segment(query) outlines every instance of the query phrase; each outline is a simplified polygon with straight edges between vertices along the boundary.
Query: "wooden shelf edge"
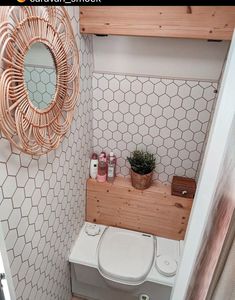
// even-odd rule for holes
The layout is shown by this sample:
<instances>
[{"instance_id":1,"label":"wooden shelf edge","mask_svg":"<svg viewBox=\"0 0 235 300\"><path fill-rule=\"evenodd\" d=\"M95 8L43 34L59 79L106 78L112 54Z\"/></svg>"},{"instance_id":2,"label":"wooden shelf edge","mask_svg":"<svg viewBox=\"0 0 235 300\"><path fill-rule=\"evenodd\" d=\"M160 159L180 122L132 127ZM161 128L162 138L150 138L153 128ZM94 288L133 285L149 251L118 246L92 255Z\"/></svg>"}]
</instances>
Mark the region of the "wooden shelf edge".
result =
<instances>
[{"instance_id":1,"label":"wooden shelf edge","mask_svg":"<svg viewBox=\"0 0 235 300\"><path fill-rule=\"evenodd\" d=\"M87 181L87 184L92 183L90 184L95 184L100 185L101 188L105 188L119 187L117 186L123 187L127 187L131 190L136 192L137 193L141 194L154 193L162 193L171 196L175 199L187 199L191 201L193 200L190 198L177 196L171 195L171 185L169 184L164 184L157 181L153 181L152 185L147 189L143 190L139 190L134 188L131 183L131 178L129 177L117 176L112 184L106 181L107 182L101 183L100 184L97 180L89 178Z\"/></svg>"},{"instance_id":2,"label":"wooden shelf edge","mask_svg":"<svg viewBox=\"0 0 235 300\"><path fill-rule=\"evenodd\" d=\"M96 7L88 7L80 6L80 30L81 34L96 34L115 35L138 36L166 37L171 38L209 39L220 40L231 40L235 24L235 7L231 6L154 6L150 7L146 6L141 7L141 9L137 6L128 7L124 6L118 6L112 7L108 6Z\"/></svg>"}]
</instances>

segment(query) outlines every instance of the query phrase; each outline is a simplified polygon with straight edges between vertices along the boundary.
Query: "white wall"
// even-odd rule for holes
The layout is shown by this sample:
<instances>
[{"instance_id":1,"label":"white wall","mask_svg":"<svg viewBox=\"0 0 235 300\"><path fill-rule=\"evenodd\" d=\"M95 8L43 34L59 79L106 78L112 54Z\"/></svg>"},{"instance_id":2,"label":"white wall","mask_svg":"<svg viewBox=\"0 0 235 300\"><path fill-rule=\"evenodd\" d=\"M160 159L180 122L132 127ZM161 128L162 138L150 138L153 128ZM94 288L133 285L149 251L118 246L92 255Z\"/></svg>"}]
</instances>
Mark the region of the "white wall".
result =
<instances>
[{"instance_id":1,"label":"white wall","mask_svg":"<svg viewBox=\"0 0 235 300\"><path fill-rule=\"evenodd\" d=\"M172 300L184 300L186 296L187 291L199 251L203 243L203 236L206 231L207 227L208 218L214 206L215 197L214 196L218 183L223 175L223 164L227 149L227 147L232 147L231 138L229 134L233 127L233 121L235 114L235 91L234 87L235 67L235 35L231 46L227 62L222 81L217 104L211 128L207 146L197 189L186 235L184 250L175 286L173 291Z\"/></svg>"},{"instance_id":2,"label":"white wall","mask_svg":"<svg viewBox=\"0 0 235 300\"><path fill-rule=\"evenodd\" d=\"M210 42L202 40L179 39L169 38L136 37L120 36L114 36L100 37L94 36L93 39L95 72L104 72L125 73L166 77L194 79L218 80L228 48L230 42Z\"/></svg>"}]
</instances>

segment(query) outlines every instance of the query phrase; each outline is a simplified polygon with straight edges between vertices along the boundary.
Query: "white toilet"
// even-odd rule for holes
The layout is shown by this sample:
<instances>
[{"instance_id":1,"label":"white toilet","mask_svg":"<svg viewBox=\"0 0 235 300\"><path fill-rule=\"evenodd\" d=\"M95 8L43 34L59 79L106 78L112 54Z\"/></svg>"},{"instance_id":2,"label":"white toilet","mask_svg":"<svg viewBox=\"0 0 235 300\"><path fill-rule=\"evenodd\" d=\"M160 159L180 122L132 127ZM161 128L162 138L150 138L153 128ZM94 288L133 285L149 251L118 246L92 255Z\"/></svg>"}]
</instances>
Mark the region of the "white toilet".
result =
<instances>
[{"instance_id":1,"label":"white toilet","mask_svg":"<svg viewBox=\"0 0 235 300\"><path fill-rule=\"evenodd\" d=\"M138 300L169 300L172 286L173 286L181 251L181 242L153 236L148 234L117 228L94 224L86 222L81 230L70 255L69 260L71 263L72 285L72 291L74 295L82 296L90 300Z\"/></svg>"}]
</instances>

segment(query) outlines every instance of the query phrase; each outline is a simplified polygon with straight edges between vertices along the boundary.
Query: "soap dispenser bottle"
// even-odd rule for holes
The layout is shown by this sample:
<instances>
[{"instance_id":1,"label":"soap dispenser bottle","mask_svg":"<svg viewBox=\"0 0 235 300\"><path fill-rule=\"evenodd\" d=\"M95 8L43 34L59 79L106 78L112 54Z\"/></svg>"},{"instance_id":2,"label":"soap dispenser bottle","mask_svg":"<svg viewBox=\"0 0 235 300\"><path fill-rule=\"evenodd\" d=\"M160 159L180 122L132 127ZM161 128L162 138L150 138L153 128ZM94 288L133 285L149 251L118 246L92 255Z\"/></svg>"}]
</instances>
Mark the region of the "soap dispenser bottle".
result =
<instances>
[{"instance_id":1,"label":"soap dispenser bottle","mask_svg":"<svg viewBox=\"0 0 235 300\"><path fill-rule=\"evenodd\" d=\"M116 157L113 152L110 152L110 153L107 158L107 181L112 183L113 182L116 175Z\"/></svg>"},{"instance_id":2,"label":"soap dispenser bottle","mask_svg":"<svg viewBox=\"0 0 235 300\"><path fill-rule=\"evenodd\" d=\"M98 155L95 153L93 153L90 161L90 176L92 179L96 179L97 178L98 168Z\"/></svg>"}]
</instances>

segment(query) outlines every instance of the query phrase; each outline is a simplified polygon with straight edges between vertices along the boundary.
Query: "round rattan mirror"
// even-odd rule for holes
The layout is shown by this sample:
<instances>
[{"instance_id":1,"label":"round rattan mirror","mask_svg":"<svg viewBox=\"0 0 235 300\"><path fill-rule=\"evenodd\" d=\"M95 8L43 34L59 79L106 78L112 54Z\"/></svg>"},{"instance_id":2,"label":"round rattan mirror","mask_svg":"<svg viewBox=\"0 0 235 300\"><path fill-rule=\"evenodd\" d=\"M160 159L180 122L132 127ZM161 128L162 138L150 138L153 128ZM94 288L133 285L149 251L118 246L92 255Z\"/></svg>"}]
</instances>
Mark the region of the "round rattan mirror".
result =
<instances>
[{"instance_id":1,"label":"round rattan mirror","mask_svg":"<svg viewBox=\"0 0 235 300\"><path fill-rule=\"evenodd\" d=\"M13 145L22 151L34 155L42 155L58 147L63 136L69 130L73 115L79 88L79 79L78 72L79 68L78 51L70 21L66 11L63 7L36 7L24 6L18 7L12 6L1 8L0 15L0 123L1 130ZM54 73L51 75L48 89L45 93L45 86L43 87L41 83L46 80L46 73L33 88L29 72L25 69L31 67L35 69L36 59L34 61L32 52L34 48L39 48L49 55L51 60L49 66ZM38 74L32 75L38 78L40 72L45 73L45 59L40 55L41 66L36 65ZM40 92L45 94L44 97L40 96Z\"/></svg>"}]
</instances>

